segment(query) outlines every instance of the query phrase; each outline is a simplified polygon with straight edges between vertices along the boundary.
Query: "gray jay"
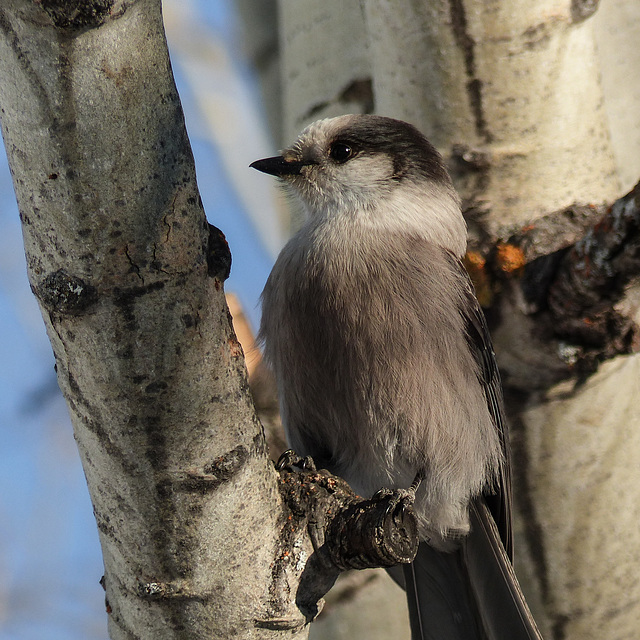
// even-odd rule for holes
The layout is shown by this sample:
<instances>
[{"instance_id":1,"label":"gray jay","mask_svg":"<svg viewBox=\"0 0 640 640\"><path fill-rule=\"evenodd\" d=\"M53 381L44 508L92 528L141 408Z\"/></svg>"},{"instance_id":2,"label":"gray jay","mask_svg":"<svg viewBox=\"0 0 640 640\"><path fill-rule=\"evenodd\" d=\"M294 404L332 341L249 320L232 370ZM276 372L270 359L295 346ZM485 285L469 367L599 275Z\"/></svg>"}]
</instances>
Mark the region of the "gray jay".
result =
<instances>
[{"instance_id":1,"label":"gray jay","mask_svg":"<svg viewBox=\"0 0 640 640\"><path fill-rule=\"evenodd\" d=\"M485 319L462 261L466 248L466 229L458 197L439 153L415 127L401 121L373 115L347 115L310 124L281 156L255 161L251 167L280 178L301 203L306 220L279 255L263 291L261 333L266 359L275 371L284 426L291 448L345 479L357 493L368 498L380 488L409 488L418 478L415 505L421 542L416 560L404 569L413 639L449 640L514 640L540 638L512 569L510 462L499 375Z\"/></svg>"}]
</instances>

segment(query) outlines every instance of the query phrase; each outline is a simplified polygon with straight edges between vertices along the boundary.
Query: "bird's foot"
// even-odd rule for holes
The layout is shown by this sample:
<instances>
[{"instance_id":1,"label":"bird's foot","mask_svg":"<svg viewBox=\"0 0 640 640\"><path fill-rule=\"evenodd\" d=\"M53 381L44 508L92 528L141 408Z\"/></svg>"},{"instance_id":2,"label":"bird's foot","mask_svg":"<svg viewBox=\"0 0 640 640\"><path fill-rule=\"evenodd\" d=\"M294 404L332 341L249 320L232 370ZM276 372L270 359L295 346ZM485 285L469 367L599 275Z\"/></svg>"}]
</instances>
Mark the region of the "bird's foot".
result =
<instances>
[{"instance_id":1,"label":"bird's foot","mask_svg":"<svg viewBox=\"0 0 640 640\"><path fill-rule=\"evenodd\" d=\"M306 471L316 471L316 466L311 456L299 456L293 449L288 449L281 454L275 465L276 470L279 471L287 470L292 471L296 468Z\"/></svg>"},{"instance_id":2,"label":"bird's foot","mask_svg":"<svg viewBox=\"0 0 640 640\"><path fill-rule=\"evenodd\" d=\"M372 496L372 500L377 501L388 501L387 513L395 512L402 516L407 508L412 507L415 501L416 493L424 477L423 472L419 472L408 489L400 488L396 489L382 488Z\"/></svg>"},{"instance_id":3,"label":"bird's foot","mask_svg":"<svg viewBox=\"0 0 640 640\"><path fill-rule=\"evenodd\" d=\"M424 477L423 472L419 472L408 489L401 488L395 489L383 488L379 489L372 497L372 499L377 501L387 499L391 496L396 496L395 504L402 502L412 506L415 500L416 493Z\"/></svg>"},{"instance_id":4,"label":"bird's foot","mask_svg":"<svg viewBox=\"0 0 640 640\"><path fill-rule=\"evenodd\" d=\"M412 509L415 498L415 490L409 489L394 489L382 488L375 493L372 497L372 501L377 502L387 502L384 514L395 514L391 517L395 519L400 519L404 518L405 513L408 509Z\"/></svg>"}]
</instances>

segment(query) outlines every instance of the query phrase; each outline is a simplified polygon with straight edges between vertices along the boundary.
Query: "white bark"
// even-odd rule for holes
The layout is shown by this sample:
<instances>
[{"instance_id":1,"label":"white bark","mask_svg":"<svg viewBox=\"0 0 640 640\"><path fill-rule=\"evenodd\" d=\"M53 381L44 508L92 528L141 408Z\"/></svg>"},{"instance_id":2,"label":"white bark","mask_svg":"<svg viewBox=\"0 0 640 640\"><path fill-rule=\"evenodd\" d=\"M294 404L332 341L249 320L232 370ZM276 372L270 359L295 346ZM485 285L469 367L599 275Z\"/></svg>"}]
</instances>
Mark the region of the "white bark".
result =
<instances>
[{"instance_id":1,"label":"white bark","mask_svg":"<svg viewBox=\"0 0 640 640\"><path fill-rule=\"evenodd\" d=\"M623 191L629 191L637 181L640 175L640 83L640 48L637 44L640 40L640 3L627 0L601 0L600 7L594 18L595 31L602 71L602 82L605 98L605 106L611 138Z\"/></svg>"},{"instance_id":2,"label":"white bark","mask_svg":"<svg viewBox=\"0 0 640 640\"><path fill-rule=\"evenodd\" d=\"M30 281L39 301L56 358L58 379L68 404L96 516L104 558L110 638L275 638L284 621L291 627L286 637L306 638L305 620L295 604L296 582L282 566L280 542L283 507L247 387L242 352L231 327L224 299L225 249L208 230L197 191L193 162L169 65L158 0L77 5L6 0L0 9L0 99L3 132L21 215ZM289 581L290 592L272 585Z\"/></svg>"},{"instance_id":3,"label":"white bark","mask_svg":"<svg viewBox=\"0 0 640 640\"><path fill-rule=\"evenodd\" d=\"M591 20L573 23L567 0L548 0L532 3L527 0L407 3L401 12L391 0L365 0L377 112L411 121L448 157L456 144L484 154L488 166L481 180L461 180L457 186L474 207L491 212L491 227L520 223L576 202L601 203L619 195L599 80L599 71Z\"/></svg>"},{"instance_id":4,"label":"white bark","mask_svg":"<svg viewBox=\"0 0 640 640\"><path fill-rule=\"evenodd\" d=\"M367 56L366 34L362 11L358 2L345 2L341 0L281 0L279 5L281 66L283 93L284 144L290 144L304 126L317 119L347 113L362 113L362 105L358 98L343 93L356 81L370 78L370 68Z\"/></svg>"},{"instance_id":5,"label":"white bark","mask_svg":"<svg viewBox=\"0 0 640 640\"><path fill-rule=\"evenodd\" d=\"M564 383L549 391L539 404L532 403L524 413L531 496L542 535L541 546L544 551L546 600L549 616L554 623L554 637L581 640L632 640L638 637L638 611L637 597L640 590L638 563L640 556L640 502L638 492L640 485L640 408L637 401L640 390L640 356L631 356L608 362L577 392L571 382Z\"/></svg>"},{"instance_id":6,"label":"white bark","mask_svg":"<svg viewBox=\"0 0 640 640\"><path fill-rule=\"evenodd\" d=\"M284 144L289 143L301 128L314 119L363 110L362 102L341 99L341 92L355 79L372 78L375 112L409 121L421 128L447 158L458 144L471 151L482 153L488 165L481 175L459 176L456 184L471 207L492 213L488 224L493 231L506 225L514 226L576 202L601 203L621 195L599 79L599 61L595 45L592 20L573 21L568 0L523 1L405 3L401 9L391 0L363 0L364 18L357 3L321 3L282 0L279 6L283 89Z\"/></svg>"}]
</instances>

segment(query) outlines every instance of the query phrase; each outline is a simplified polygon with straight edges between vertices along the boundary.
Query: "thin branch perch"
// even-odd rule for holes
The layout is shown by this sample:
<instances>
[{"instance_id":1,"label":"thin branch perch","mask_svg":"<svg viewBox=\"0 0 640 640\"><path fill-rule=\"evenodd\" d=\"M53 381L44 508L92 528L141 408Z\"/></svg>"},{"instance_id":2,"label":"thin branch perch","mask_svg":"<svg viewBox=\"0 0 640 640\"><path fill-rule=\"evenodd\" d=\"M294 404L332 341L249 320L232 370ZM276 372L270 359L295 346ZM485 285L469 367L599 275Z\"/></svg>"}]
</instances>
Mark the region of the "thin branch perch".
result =
<instances>
[{"instance_id":1,"label":"thin branch perch","mask_svg":"<svg viewBox=\"0 0 640 640\"><path fill-rule=\"evenodd\" d=\"M280 488L283 499L291 513L284 528L286 554L282 559L281 572L290 569L300 559L295 549L300 545L295 541L300 537L310 536L314 551L300 567L302 571L296 601L301 611L312 621L321 609L320 600L333 584L339 573L345 570L385 567L411 562L416 554L419 542L416 517L412 507L412 497L405 492L381 491L370 499L363 499L355 494L344 480L331 474L326 470L302 469L288 467L280 471Z\"/></svg>"}]
</instances>

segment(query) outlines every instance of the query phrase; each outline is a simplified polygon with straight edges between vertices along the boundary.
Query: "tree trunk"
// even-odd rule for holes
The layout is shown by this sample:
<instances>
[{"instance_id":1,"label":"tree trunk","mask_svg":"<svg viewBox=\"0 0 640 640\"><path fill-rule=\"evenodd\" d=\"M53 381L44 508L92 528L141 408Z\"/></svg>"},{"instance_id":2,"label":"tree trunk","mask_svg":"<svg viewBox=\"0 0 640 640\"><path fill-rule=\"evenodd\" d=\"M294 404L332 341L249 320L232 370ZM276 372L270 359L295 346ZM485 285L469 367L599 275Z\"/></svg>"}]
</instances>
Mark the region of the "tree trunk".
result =
<instances>
[{"instance_id":1,"label":"tree trunk","mask_svg":"<svg viewBox=\"0 0 640 640\"><path fill-rule=\"evenodd\" d=\"M604 105L608 118L611 140L623 191L629 191L637 181L640 173L640 110L637 106L640 102L640 49L637 45L640 35L640 3L623 0L601 0L599 9L593 18L602 78L602 86L605 98Z\"/></svg>"},{"instance_id":2,"label":"tree trunk","mask_svg":"<svg viewBox=\"0 0 640 640\"><path fill-rule=\"evenodd\" d=\"M104 557L110 638L271 638L279 635L272 620L297 618L299 625L286 637L305 638L304 620L293 602L273 596L273 563L279 552L283 510L276 478L248 392L242 352L232 329L222 290L230 259L222 233L207 225L197 189L193 161L170 68L158 0L71 3L5 0L0 11L0 98L2 129L20 210L30 282L39 302L56 358L58 380L67 401L94 508Z\"/></svg>"},{"instance_id":3,"label":"tree trunk","mask_svg":"<svg viewBox=\"0 0 640 640\"><path fill-rule=\"evenodd\" d=\"M367 51L367 35L360 3L337 0L327 0L320 3L313 0L280 0L279 11L281 62L281 71L283 87L283 145L291 144L303 126L316 119L348 113L361 113L371 109L370 64Z\"/></svg>"},{"instance_id":4,"label":"tree trunk","mask_svg":"<svg viewBox=\"0 0 640 640\"><path fill-rule=\"evenodd\" d=\"M463 153L484 156L482 171L477 168L458 176L458 186L469 208L491 213L487 228L496 229L512 223L517 224L577 202L605 203L619 194L599 80L599 71L591 20L575 20L566 0L533 4L526 0L412 3L402 12L385 0L366 0L368 32L377 44L370 43L377 110L414 122L447 157Z\"/></svg>"}]
</instances>

